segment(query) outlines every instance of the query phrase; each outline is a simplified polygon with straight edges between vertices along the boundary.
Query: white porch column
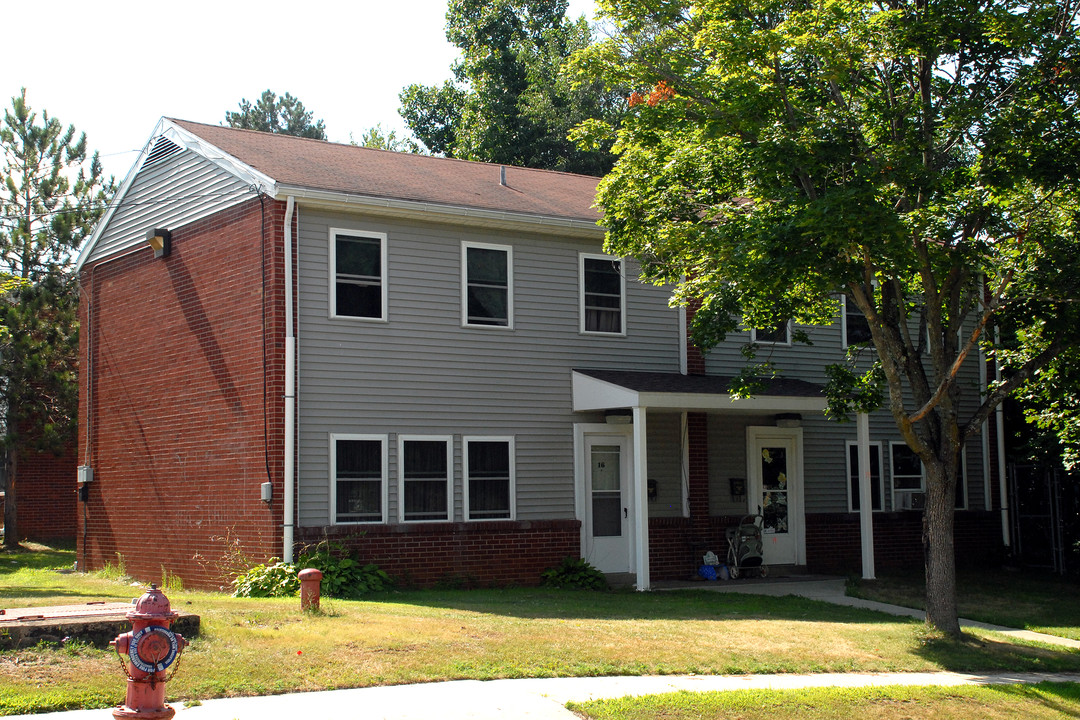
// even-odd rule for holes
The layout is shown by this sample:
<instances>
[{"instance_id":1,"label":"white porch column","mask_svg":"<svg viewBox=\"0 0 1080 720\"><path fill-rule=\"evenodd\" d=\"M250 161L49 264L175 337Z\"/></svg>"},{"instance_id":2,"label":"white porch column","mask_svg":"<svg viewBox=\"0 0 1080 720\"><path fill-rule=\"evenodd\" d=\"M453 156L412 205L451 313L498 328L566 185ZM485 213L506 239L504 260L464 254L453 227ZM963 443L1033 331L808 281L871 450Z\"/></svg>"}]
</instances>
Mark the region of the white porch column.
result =
<instances>
[{"instance_id":1,"label":"white porch column","mask_svg":"<svg viewBox=\"0 0 1080 720\"><path fill-rule=\"evenodd\" d=\"M859 473L859 490L861 533L862 563L863 579L875 579L872 517L873 516L869 438L869 422L867 413L857 413L857 434Z\"/></svg>"},{"instance_id":2,"label":"white porch column","mask_svg":"<svg viewBox=\"0 0 1080 720\"><path fill-rule=\"evenodd\" d=\"M633 432L633 470L634 486L633 501L634 515L635 566L637 581L637 590L645 591L650 589L647 477L647 447L646 408L634 406L632 410Z\"/></svg>"}]
</instances>

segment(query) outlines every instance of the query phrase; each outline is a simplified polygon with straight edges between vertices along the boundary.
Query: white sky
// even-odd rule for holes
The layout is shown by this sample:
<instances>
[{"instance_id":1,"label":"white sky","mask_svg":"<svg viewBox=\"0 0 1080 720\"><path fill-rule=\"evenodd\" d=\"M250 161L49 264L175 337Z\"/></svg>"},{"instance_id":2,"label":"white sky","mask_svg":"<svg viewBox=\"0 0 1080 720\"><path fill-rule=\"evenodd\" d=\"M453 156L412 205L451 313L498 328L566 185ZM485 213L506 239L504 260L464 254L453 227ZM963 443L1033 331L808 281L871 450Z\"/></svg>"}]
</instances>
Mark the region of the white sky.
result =
<instances>
[{"instance_id":1,"label":"white sky","mask_svg":"<svg viewBox=\"0 0 1080 720\"><path fill-rule=\"evenodd\" d=\"M29 106L87 134L90 151L99 150L107 173L121 181L161 116L217 124L245 98L253 102L265 89L294 95L325 124L329 140L345 142L377 124L402 136L404 126L397 113L399 90L412 83L439 84L450 77L450 65L457 52L444 38L446 0L271 0L243 4L230 0L182 0L173 4L123 0L45 0L42 4L19 0L3 4L4 59L0 66L0 106L10 110L10 100L26 87ZM569 16L594 15L593 0L570 0Z\"/></svg>"}]
</instances>

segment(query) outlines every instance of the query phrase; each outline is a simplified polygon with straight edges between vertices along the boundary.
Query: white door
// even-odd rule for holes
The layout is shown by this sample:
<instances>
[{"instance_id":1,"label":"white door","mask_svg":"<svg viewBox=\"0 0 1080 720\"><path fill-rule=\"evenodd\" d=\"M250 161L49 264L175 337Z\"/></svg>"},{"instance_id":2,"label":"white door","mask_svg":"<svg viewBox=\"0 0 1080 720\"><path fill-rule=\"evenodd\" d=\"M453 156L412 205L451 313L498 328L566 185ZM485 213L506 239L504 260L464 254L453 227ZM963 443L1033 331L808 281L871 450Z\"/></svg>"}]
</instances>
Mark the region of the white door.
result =
<instances>
[{"instance_id":1,"label":"white door","mask_svg":"<svg viewBox=\"0 0 1080 720\"><path fill-rule=\"evenodd\" d=\"M590 435L585 436L585 491L586 503L585 514L586 560L600 571L607 573L630 573L630 553L631 535L629 438L623 435Z\"/></svg>"},{"instance_id":2,"label":"white door","mask_svg":"<svg viewBox=\"0 0 1080 720\"><path fill-rule=\"evenodd\" d=\"M765 564L798 564L804 553L799 553L804 534L803 524L804 520L801 445L801 429L762 427L748 427L748 512L752 514L760 513L763 517L763 556Z\"/></svg>"}]
</instances>

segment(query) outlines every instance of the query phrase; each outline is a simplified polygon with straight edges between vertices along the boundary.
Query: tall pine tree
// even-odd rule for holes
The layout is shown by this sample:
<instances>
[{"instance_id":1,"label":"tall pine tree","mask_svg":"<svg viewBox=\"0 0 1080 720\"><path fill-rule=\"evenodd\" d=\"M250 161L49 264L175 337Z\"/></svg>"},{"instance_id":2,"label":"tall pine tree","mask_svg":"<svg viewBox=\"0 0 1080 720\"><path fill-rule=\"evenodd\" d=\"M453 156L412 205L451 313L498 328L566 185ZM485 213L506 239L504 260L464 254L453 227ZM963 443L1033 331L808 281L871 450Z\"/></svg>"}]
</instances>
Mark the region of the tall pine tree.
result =
<instances>
[{"instance_id":1,"label":"tall pine tree","mask_svg":"<svg viewBox=\"0 0 1080 720\"><path fill-rule=\"evenodd\" d=\"M0 324L4 329L0 342L0 446L6 459L5 545L12 547L18 544L17 510L19 458L32 451L58 451L75 436L78 401L77 364L78 340L76 277L72 271L76 249L90 233L114 187L111 179L106 182L96 153L87 165L86 134L77 135L74 126L66 127L43 110L39 116L27 105L25 88L5 112L0 131L3 161L0 171L0 278L6 283L0 299Z\"/></svg>"}]
</instances>

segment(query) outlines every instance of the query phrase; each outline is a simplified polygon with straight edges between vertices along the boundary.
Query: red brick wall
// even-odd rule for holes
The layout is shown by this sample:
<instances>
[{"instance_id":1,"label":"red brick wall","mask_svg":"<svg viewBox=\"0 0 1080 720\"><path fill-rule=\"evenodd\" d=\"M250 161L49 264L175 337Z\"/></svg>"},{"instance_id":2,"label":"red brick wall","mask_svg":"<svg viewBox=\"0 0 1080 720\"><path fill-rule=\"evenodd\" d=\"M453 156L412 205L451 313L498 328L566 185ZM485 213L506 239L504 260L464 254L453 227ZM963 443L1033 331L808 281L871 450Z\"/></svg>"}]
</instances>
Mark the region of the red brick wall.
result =
<instances>
[{"instance_id":1,"label":"red brick wall","mask_svg":"<svg viewBox=\"0 0 1080 720\"><path fill-rule=\"evenodd\" d=\"M48 452L26 451L18 458L18 522L17 531L20 538L41 541L72 541L76 536L76 475L77 455L73 441L65 452L59 455Z\"/></svg>"},{"instance_id":2,"label":"red brick wall","mask_svg":"<svg viewBox=\"0 0 1080 720\"><path fill-rule=\"evenodd\" d=\"M297 528L298 543L313 545L325 539L336 541L357 552L362 561L374 563L407 586L429 587L441 583L467 586L538 585L542 571L557 564L567 556L580 557L580 523L577 519L511 522L398 524L381 526L309 528Z\"/></svg>"},{"instance_id":3,"label":"red brick wall","mask_svg":"<svg viewBox=\"0 0 1080 720\"><path fill-rule=\"evenodd\" d=\"M812 572L831 573L860 573L862 568L860 521L857 513L830 513L806 515L807 565ZM922 514L915 512L873 513L875 570L898 571L911 570L918 571L923 567L922 534ZM1002 547L999 518L995 513L969 511L956 514L954 534L958 566L993 566L1001 561Z\"/></svg>"},{"instance_id":4,"label":"red brick wall","mask_svg":"<svg viewBox=\"0 0 1080 720\"><path fill-rule=\"evenodd\" d=\"M94 569L122 558L128 572L141 581L159 580L163 569L193 587L214 587L223 579L215 566L224 552L223 536L240 540L248 557L259 561L281 553L283 388L283 256L280 248L285 205L266 200L264 218L257 198L172 232L172 255L156 260L149 248L84 267L81 276L80 462L93 466L96 477L89 490L85 528L79 512L78 560L81 568ZM270 476L274 484L274 499L268 506L259 500L260 484ZM265 261L265 313L262 294Z\"/></svg>"},{"instance_id":5,"label":"red brick wall","mask_svg":"<svg viewBox=\"0 0 1080 720\"><path fill-rule=\"evenodd\" d=\"M651 581L687 580L691 578L695 572L706 549L700 547L691 539L689 518L669 517L665 518L649 518L649 561Z\"/></svg>"}]
</instances>

